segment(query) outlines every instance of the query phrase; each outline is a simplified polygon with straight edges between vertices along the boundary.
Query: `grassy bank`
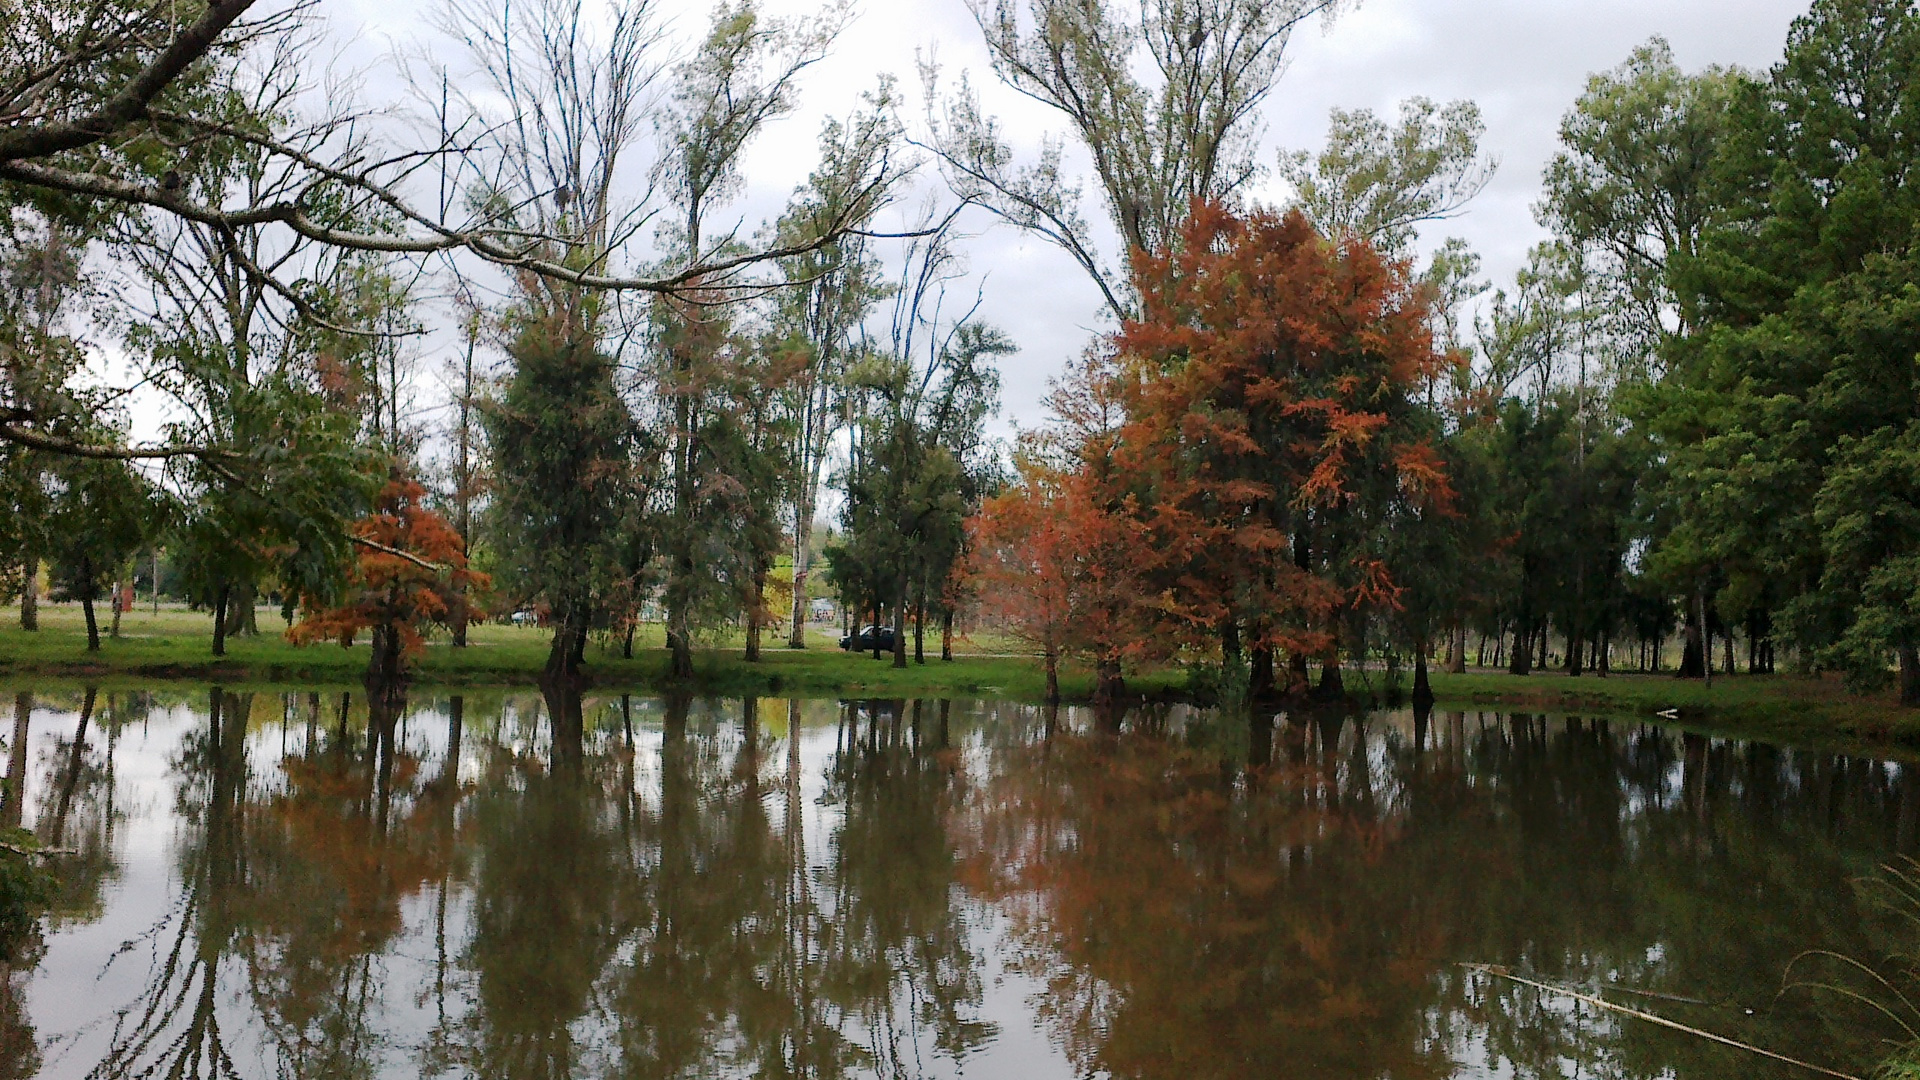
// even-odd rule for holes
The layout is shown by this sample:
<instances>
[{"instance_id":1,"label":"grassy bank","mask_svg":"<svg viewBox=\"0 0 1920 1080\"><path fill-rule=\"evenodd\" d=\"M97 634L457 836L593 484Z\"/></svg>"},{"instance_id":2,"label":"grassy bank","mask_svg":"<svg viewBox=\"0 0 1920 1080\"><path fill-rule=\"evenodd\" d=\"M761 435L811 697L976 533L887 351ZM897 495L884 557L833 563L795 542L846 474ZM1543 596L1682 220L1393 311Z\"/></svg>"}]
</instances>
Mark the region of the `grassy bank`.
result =
<instances>
[{"instance_id":1,"label":"grassy bank","mask_svg":"<svg viewBox=\"0 0 1920 1080\"><path fill-rule=\"evenodd\" d=\"M1920 746L1920 711L1899 708L1888 696L1862 698L1848 693L1837 679L1784 676L1717 677L1712 687L1663 675L1620 674L1571 678L1553 672L1517 677L1488 670L1459 675L1436 672L1432 682L1441 708L1491 708L1676 720L1693 727L1790 743ZM124 616L120 639L104 639L99 654L87 654L81 613L71 605L49 605L43 609L41 632L20 632L16 612L0 610L0 678L53 677L121 683L165 679L284 684L355 684L365 667L367 647L292 646L263 618L261 636L233 638L224 659L211 657L208 615L179 609L141 610ZM717 639L696 654L694 691L721 695L986 696L1039 701L1045 690L1041 666L1010 640L980 634L959 640L956 661L893 668L888 660L838 651L836 628L810 627L812 648L795 652L771 641L757 664L744 661L738 635ZM535 627L475 626L470 647L455 650L442 641L429 646L415 678L423 686L522 686L534 680L546 659L547 633ZM588 649L587 672L595 685L645 691L668 687L668 663L659 626L638 634L633 658L622 658L610 643L597 642ZM1170 670L1131 677L1131 688L1148 695L1182 694L1188 688L1182 672ZM1063 674L1062 689L1070 698L1083 699L1092 691L1090 673L1072 668Z\"/></svg>"},{"instance_id":2,"label":"grassy bank","mask_svg":"<svg viewBox=\"0 0 1920 1080\"><path fill-rule=\"evenodd\" d=\"M166 679L284 684L351 684L359 682L367 662L367 644L294 646L283 639L277 617L271 627L263 609L259 636L229 638L225 658L212 657L210 616L165 606L157 613L144 608L123 617L120 638L103 637L99 653L87 653L82 613L72 605L44 605L38 633L19 630L17 608L0 611L0 676L13 679L35 676L123 681ZM696 651L693 690L713 694L925 696L987 696L1039 701L1045 690L1043 669L1014 642L991 634L959 638L954 662L939 662L937 637L927 640L928 662L894 669L890 655L848 654L837 648L838 628L812 625L807 650L787 650L784 637L769 635L759 663L746 662L740 633L722 634ZM424 686L526 685L536 678L546 662L549 636L545 629L488 624L472 628L469 647L455 650L444 639L430 643L417 665L415 682ZM652 624L637 632L633 657L623 657L615 642L595 640L587 650L585 673L595 686L658 690L671 684L662 628ZM1157 694L1179 689L1185 678L1177 671L1135 679L1141 692ZM1091 673L1074 670L1063 673L1062 692L1079 699L1091 694Z\"/></svg>"}]
</instances>

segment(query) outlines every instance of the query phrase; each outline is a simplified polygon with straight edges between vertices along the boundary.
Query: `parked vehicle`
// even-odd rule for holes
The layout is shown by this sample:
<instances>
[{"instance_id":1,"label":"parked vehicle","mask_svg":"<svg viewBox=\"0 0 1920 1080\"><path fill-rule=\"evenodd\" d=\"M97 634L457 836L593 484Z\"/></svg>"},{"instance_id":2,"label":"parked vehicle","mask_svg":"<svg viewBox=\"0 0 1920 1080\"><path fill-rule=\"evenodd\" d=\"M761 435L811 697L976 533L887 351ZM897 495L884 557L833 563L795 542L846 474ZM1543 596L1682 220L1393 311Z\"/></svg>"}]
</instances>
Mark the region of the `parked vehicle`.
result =
<instances>
[{"instance_id":1,"label":"parked vehicle","mask_svg":"<svg viewBox=\"0 0 1920 1080\"><path fill-rule=\"evenodd\" d=\"M893 628L889 626L869 625L854 635L841 637L840 646L843 650L854 651L872 651L878 649L883 652L891 652L894 647L895 636Z\"/></svg>"}]
</instances>

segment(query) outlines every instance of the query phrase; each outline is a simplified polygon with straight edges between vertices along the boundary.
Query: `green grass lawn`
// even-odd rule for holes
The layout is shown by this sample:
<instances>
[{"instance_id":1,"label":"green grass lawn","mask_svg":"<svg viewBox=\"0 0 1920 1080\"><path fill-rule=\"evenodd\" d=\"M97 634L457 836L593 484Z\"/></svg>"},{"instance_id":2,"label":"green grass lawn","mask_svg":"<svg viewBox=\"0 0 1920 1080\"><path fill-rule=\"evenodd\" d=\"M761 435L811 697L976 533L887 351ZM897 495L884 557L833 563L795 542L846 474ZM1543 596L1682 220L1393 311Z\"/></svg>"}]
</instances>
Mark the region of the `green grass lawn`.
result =
<instances>
[{"instance_id":1,"label":"green grass lawn","mask_svg":"<svg viewBox=\"0 0 1920 1080\"><path fill-rule=\"evenodd\" d=\"M1879 746L1895 743L1920 746L1920 711L1899 708L1888 695L1854 696L1836 679L1789 675L1716 677L1713 687L1664 675L1567 676L1547 671L1520 678L1489 670L1459 675L1434 672L1433 685L1441 708L1486 707L1680 721L1690 726L1799 744L1816 742ZM277 614L262 606L260 636L230 638L225 659L212 658L210 616L165 605L156 613L145 607L123 616L120 638L104 638L99 654L86 653L83 617L76 605L47 604L41 610L42 631L19 631L17 609L0 609L0 676L47 676L122 681L168 678L283 684L357 684L366 663L367 645L295 647L284 640ZM939 662L937 636L928 637L929 662L896 669L889 662L837 649L838 627L809 626L810 649L787 650L784 634L769 634L759 664L743 660L741 633L723 634L696 653L694 690L718 694L925 696L986 696L1038 701L1045 691L1039 662L1011 638L977 634L957 640L955 662ZM419 684L444 686L527 685L546 662L547 630L487 624L473 627L469 648L453 649L443 638L430 644L416 671ZM587 650L587 674L598 687L655 690L669 685L662 628L650 624L637 635L634 658L621 658L616 643L597 639ZM1130 688L1149 695L1180 694L1188 688L1184 672L1172 669L1129 676ZM1092 688L1090 672L1073 666L1063 672L1062 689L1069 698L1085 700Z\"/></svg>"},{"instance_id":2,"label":"green grass lawn","mask_svg":"<svg viewBox=\"0 0 1920 1080\"><path fill-rule=\"evenodd\" d=\"M282 637L283 622L262 605L258 637L229 637L225 658L211 656L211 615L164 604L157 613L145 606L123 616L120 638L107 637L104 617L100 652L87 653L83 614L77 605L42 604L39 632L20 631L17 608L0 609L0 674L242 680L272 682L352 683L359 680L367 662L367 644L293 646ZM1036 700L1044 694L1044 672L1018 642L1000 635L978 634L956 638L956 661L940 662L938 634L928 634L926 663L893 669L890 654L875 662L870 654L845 654L837 646L839 627L809 624L807 650L788 650L784 633L765 635L761 662L745 662L743 631L722 632L696 652L694 688L715 693L738 692L820 694L962 694ZM548 630L485 623L471 628L468 648L454 649L444 637L431 642L417 666L416 681L435 685L527 684L539 674L547 658ZM586 671L596 686L655 688L669 684L663 628L653 623L636 633L634 657L622 658L618 642L596 638L587 648ZM1091 691L1091 673L1074 669L1063 674L1063 689L1069 696L1086 696ZM1143 692L1162 692L1185 680L1177 672L1136 680Z\"/></svg>"}]
</instances>

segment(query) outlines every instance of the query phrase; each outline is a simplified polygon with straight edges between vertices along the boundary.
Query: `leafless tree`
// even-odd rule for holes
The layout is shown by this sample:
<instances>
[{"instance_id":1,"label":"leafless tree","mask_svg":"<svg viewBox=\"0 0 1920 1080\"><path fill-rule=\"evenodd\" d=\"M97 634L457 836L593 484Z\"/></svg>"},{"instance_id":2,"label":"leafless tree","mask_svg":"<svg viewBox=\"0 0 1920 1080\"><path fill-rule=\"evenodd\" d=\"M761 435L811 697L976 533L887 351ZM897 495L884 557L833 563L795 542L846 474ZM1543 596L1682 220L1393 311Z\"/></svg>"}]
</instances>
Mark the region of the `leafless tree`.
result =
<instances>
[{"instance_id":1,"label":"leafless tree","mask_svg":"<svg viewBox=\"0 0 1920 1080\"><path fill-rule=\"evenodd\" d=\"M991 55L993 72L1002 82L1063 116L1074 141L1087 151L1105 207L1126 251L1160 251L1179 233L1193 199L1229 199L1255 177L1260 108L1282 71L1285 49L1295 28L1314 17L1332 18L1344 5L1343 0L1145 0L1138 6L1106 0L967 0ZM1065 171L1066 138L1049 137L1037 159L1020 165L996 119L984 112L976 92L963 76L954 92L940 100L938 66L926 61L921 70L929 89L929 147L936 153L957 196L1061 247L1089 274L1114 314L1130 313L1134 300L1127 272L1110 269L1080 208L1082 189Z\"/></svg>"}]
</instances>

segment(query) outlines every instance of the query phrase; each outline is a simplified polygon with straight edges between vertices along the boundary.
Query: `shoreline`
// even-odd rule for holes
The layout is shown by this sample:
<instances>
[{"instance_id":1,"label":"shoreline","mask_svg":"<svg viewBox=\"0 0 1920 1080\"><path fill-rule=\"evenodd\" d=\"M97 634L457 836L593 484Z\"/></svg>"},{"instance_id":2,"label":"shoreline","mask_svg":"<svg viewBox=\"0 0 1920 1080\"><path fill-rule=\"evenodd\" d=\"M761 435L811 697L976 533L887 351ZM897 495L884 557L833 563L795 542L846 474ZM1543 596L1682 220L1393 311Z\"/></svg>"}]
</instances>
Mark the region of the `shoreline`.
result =
<instances>
[{"instance_id":1,"label":"shoreline","mask_svg":"<svg viewBox=\"0 0 1920 1080\"><path fill-rule=\"evenodd\" d=\"M1456 675L1431 671L1436 709L1547 713L1658 722L1711 733L1797 745L1841 745L1864 750L1920 749L1920 710L1900 708L1889 695L1854 696L1836 678L1798 675L1718 675L1712 688L1668 674L1620 673L1571 677L1555 671L1516 676L1488 670ZM718 696L990 697L1038 703L1044 699L1044 672L1036 659L1007 653L964 653L897 668L866 653L847 654L825 640L818 647L792 651L781 644L764 647L760 662L747 662L738 647L697 649L693 680L676 683L668 677L668 655L662 647L636 648L631 660L596 649L586 664L586 690L656 693L680 690ZM156 681L290 686L360 686L366 647L294 646L268 636L236 641L228 658L205 656L205 642L126 638L104 643L100 655L84 655L84 637L51 628L31 635L31 649L16 648L28 634L0 631L0 682L46 680L114 685ZM544 661L544 645L492 642L455 650L443 644L432 646L413 671L410 687L425 691L535 686ZM1207 703L1190 689L1186 672L1171 668L1128 677L1130 699ZM1092 673L1075 665L1061 669L1062 702L1082 705L1091 698ZM1354 702L1380 702L1386 695L1366 685L1376 670L1351 673ZM1404 703L1412 674L1403 670L1399 702Z\"/></svg>"}]
</instances>

